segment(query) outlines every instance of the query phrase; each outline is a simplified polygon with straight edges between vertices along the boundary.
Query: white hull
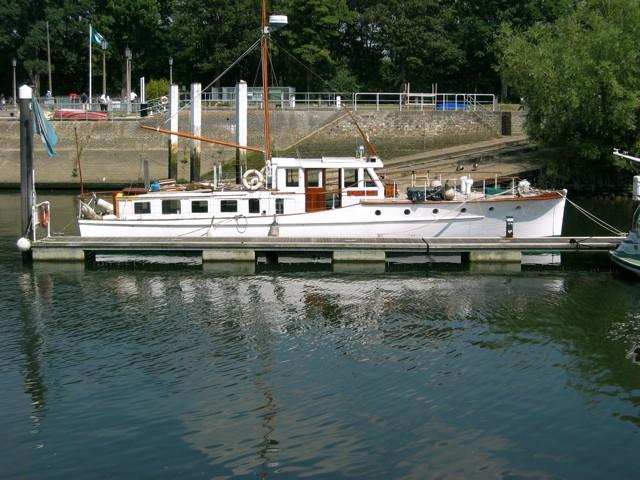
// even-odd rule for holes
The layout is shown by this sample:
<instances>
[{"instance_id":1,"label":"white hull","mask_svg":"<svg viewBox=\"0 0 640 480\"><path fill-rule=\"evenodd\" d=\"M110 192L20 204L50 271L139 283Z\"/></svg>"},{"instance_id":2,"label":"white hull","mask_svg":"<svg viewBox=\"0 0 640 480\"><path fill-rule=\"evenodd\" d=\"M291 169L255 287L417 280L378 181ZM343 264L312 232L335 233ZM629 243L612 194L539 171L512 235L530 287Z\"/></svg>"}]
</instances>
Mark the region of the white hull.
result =
<instances>
[{"instance_id":1,"label":"white hull","mask_svg":"<svg viewBox=\"0 0 640 480\"><path fill-rule=\"evenodd\" d=\"M608 252L612 261L622 268L637 275L640 275L640 237L637 232L631 231L627 237L622 241L616 250Z\"/></svg>"},{"instance_id":2,"label":"white hull","mask_svg":"<svg viewBox=\"0 0 640 480\"><path fill-rule=\"evenodd\" d=\"M513 234L517 237L540 237L561 235L565 198L562 194L544 196L520 197L462 202L456 201L433 201L418 203L403 201L367 201L346 207L310 213L276 215L277 228L273 225L274 217L265 215L242 215L199 218L153 219L146 220L98 219L79 219L80 235L86 237L243 237L262 237L273 236L299 238L463 238L506 236L506 217L513 217Z\"/></svg>"}]
</instances>

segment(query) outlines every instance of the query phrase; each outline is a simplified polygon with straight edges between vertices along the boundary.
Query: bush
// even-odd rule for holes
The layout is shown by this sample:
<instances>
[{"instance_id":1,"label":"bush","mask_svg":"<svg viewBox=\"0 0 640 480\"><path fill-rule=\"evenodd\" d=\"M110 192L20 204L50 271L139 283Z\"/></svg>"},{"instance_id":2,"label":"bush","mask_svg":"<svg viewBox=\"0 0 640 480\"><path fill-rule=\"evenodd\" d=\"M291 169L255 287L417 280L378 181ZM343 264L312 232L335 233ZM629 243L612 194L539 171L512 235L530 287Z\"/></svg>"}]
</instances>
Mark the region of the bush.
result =
<instances>
[{"instance_id":1,"label":"bush","mask_svg":"<svg viewBox=\"0 0 640 480\"><path fill-rule=\"evenodd\" d=\"M169 95L170 87L168 79L160 79L156 80L152 79L146 84L146 97L149 99L156 99L166 95L167 96Z\"/></svg>"}]
</instances>

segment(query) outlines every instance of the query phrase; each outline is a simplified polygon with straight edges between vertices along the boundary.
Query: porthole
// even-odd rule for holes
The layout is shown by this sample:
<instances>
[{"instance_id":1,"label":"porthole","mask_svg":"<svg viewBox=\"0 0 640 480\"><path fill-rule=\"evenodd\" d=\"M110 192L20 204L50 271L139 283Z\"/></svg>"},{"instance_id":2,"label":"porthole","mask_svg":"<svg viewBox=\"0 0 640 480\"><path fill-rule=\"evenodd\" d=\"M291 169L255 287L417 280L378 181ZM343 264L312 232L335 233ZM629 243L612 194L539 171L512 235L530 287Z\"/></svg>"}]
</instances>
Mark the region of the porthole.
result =
<instances>
[{"instance_id":1,"label":"porthole","mask_svg":"<svg viewBox=\"0 0 640 480\"><path fill-rule=\"evenodd\" d=\"M380 210L376 210L375 212L375 216L376 214L377 216L381 215L381 211Z\"/></svg>"},{"instance_id":2,"label":"porthole","mask_svg":"<svg viewBox=\"0 0 640 480\"><path fill-rule=\"evenodd\" d=\"M467 208L465 207L464 206L461 210L461 213L465 213L467 212Z\"/></svg>"},{"instance_id":3,"label":"porthole","mask_svg":"<svg viewBox=\"0 0 640 480\"><path fill-rule=\"evenodd\" d=\"M432 213L434 214L438 214L439 213L439 209L435 208L437 209L433 209Z\"/></svg>"},{"instance_id":4,"label":"porthole","mask_svg":"<svg viewBox=\"0 0 640 480\"><path fill-rule=\"evenodd\" d=\"M404 212L405 215L410 215L411 212L410 209L405 209Z\"/></svg>"},{"instance_id":5,"label":"porthole","mask_svg":"<svg viewBox=\"0 0 640 480\"><path fill-rule=\"evenodd\" d=\"M494 211L494 207L493 206L489 208L489 211Z\"/></svg>"},{"instance_id":6,"label":"porthole","mask_svg":"<svg viewBox=\"0 0 640 480\"><path fill-rule=\"evenodd\" d=\"M515 207L516 210L520 210L522 207L519 205Z\"/></svg>"}]
</instances>

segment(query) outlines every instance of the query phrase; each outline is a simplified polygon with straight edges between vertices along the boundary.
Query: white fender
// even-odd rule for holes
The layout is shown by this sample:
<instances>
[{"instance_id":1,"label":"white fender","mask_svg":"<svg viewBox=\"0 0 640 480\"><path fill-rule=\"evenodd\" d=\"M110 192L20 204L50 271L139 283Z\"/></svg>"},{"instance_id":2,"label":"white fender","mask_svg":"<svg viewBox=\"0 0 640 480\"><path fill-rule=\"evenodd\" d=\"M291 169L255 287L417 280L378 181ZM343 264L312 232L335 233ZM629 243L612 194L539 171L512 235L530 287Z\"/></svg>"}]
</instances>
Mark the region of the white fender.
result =
<instances>
[{"instance_id":1,"label":"white fender","mask_svg":"<svg viewBox=\"0 0 640 480\"><path fill-rule=\"evenodd\" d=\"M254 169L250 169L245 172L242 177L242 183L244 187L250 190L256 190L263 186L264 176L260 171Z\"/></svg>"}]
</instances>

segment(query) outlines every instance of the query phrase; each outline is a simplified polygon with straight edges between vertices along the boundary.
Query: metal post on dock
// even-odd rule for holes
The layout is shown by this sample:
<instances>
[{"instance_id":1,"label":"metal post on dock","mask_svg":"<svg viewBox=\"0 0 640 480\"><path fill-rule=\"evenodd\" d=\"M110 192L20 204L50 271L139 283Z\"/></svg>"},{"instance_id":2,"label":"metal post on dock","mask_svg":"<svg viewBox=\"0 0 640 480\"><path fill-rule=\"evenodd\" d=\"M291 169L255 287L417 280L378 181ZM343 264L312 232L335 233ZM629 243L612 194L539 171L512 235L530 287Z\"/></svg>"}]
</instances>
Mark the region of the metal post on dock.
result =
<instances>
[{"instance_id":1,"label":"metal post on dock","mask_svg":"<svg viewBox=\"0 0 640 480\"><path fill-rule=\"evenodd\" d=\"M143 162L143 176L145 189L149 190L150 188L150 182L149 165L149 161L145 159Z\"/></svg>"},{"instance_id":2,"label":"metal post on dock","mask_svg":"<svg viewBox=\"0 0 640 480\"><path fill-rule=\"evenodd\" d=\"M178 175L178 135L170 135L168 149L168 178L177 179ZM178 131L179 125L179 92L178 85L170 85L170 131Z\"/></svg>"},{"instance_id":3,"label":"metal post on dock","mask_svg":"<svg viewBox=\"0 0 640 480\"><path fill-rule=\"evenodd\" d=\"M201 136L201 127L202 123L201 116L201 83L191 83L191 122L192 130L191 134L195 136ZM191 139L190 162L190 179L192 182L200 180L201 158L201 144L200 140Z\"/></svg>"},{"instance_id":4,"label":"metal post on dock","mask_svg":"<svg viewBox=\"0 0 640 480\"><path fill-rule=\"evenodd\" d=\"M22 85L19 89L20 127L20 151L21 173L21 191L22 227L21 234L26 238L31 238L31 232L33 228L31 220L34 202L34 174L33 151L33 122L31 110L32 94L32 88L26 85Z\"/></svg>"}]
</instances>

